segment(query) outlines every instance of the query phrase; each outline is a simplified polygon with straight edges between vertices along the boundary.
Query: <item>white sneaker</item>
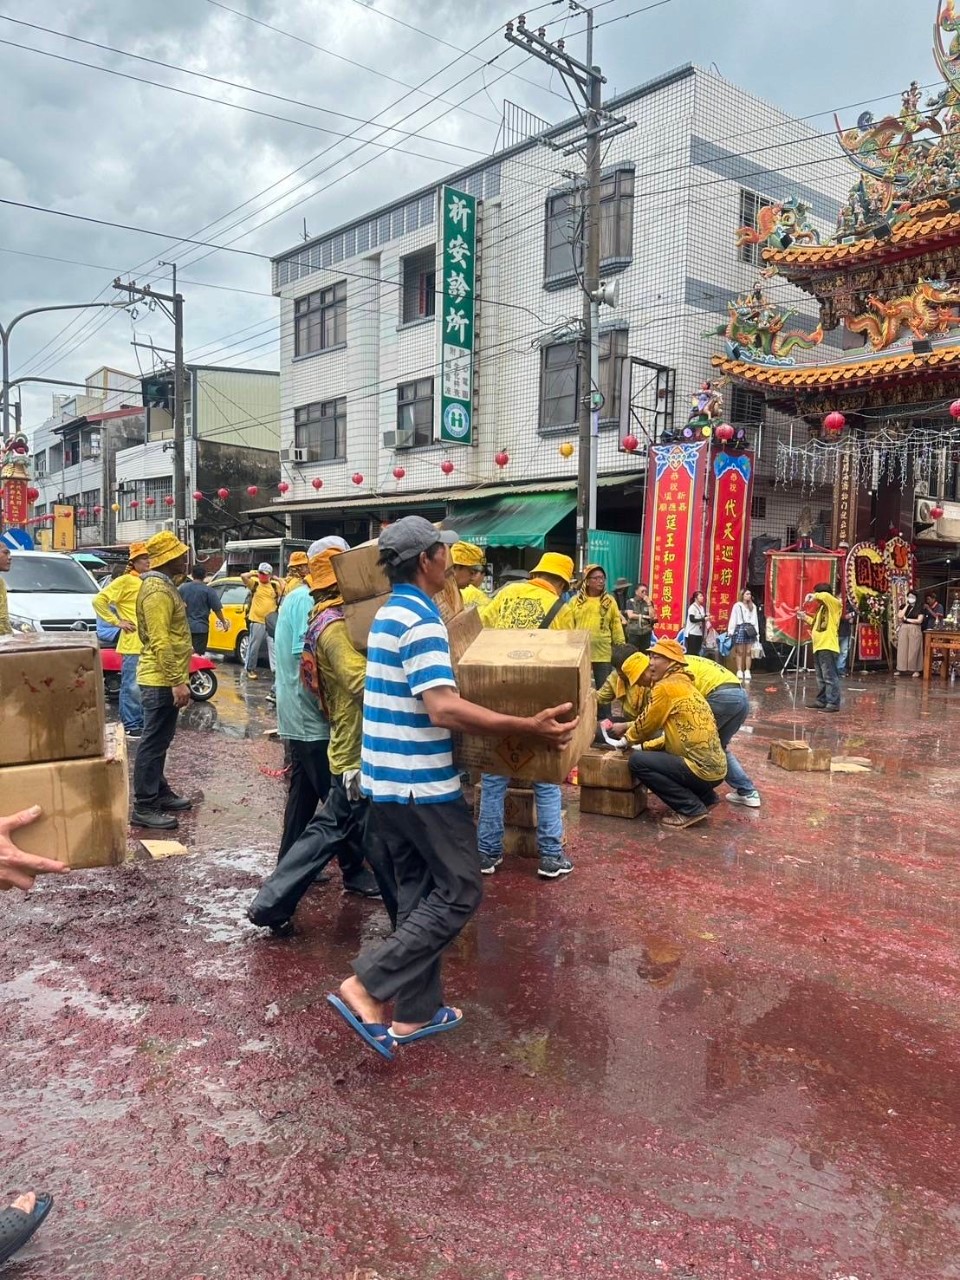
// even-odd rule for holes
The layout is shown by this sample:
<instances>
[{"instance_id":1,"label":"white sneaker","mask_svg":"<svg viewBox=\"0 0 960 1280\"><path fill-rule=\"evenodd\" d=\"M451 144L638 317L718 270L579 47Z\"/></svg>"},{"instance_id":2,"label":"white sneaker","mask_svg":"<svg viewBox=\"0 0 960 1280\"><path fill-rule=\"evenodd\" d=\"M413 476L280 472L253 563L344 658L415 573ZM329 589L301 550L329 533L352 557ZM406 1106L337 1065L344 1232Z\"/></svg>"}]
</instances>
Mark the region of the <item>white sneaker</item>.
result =
<instances>
[{"instance_id":1,"label":"white sneaker","mask_svg":"<svg viewBox=\"0 0 960 1280\"><path fill-rule=\"evenodd\" d=\"M752 674L749 670L744 673L743 678L745 682L750 682L752 679Z\"/></svg>"},{"instance_id":2,"label":"white sneaker","mask_svg":"<svg viewBox=\"0 0 960 1280\"><path fill-rule=\"evenodd\" d=\"M761 798L758 792L755 790L744 795L737 792L727 793L725 797L728 802L734 804L752 808L759 808L761 805Z\"/></svg>"},{"instance_id":3,"label":"white sneaker","mask_svg":"<svg viewBox=\"0 0 960 1280\"><path fill-rule=\"evenodd\" d=\"M741 670L737 670L737 676L738 680L743 681L744 679L744 672Z\"/></svg>"}]
</instances>

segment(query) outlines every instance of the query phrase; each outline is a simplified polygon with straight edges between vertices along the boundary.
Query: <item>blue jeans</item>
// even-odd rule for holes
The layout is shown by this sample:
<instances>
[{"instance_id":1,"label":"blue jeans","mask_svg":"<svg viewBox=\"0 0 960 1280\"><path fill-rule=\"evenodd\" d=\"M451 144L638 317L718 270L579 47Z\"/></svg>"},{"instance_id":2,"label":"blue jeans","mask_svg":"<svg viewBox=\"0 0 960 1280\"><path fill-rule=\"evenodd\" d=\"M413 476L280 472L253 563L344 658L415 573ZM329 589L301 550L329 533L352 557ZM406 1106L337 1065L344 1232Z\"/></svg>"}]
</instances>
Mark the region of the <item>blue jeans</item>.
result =
<instances>
[{"instance_id":1,"label":"blue jeans","mask_svg":"<svg viewBox=\"0 0 960 1280\"><path fill-rule=\"evenodd\" d=\"M849 656L852 640L852 635L848 634L839 638L840 650L837 662L837 674L841 676L846 675L849 660Z\"/></svg>"},{"instance_id":2,"label":"blue jeans","mask_svg":"<svg viewBox=\"0 0 960 1280\"><path fill-rule=\"evenodd\" d=\"M477 830L477 842L480 853L490 857L502 857L504 832L504 803L510 779L501 776L484 774L482 778L481 802ZM537 844L541 858L560 858L563 853L562 837L563 833L561 792L557 784L534 783L533 788L537 809Z\"/></svg>"},{"instance_id":3,"label":"blue jeans","mask_svg":"<svg viewBox=\"0 0 960 1280\"><path fill-rule=\"evenodd\" d=\"M838 655L835 651L820 650L813 655L818 683L818 689L816 701L820 704L839 708L841 704L841 694L838 673Z\"/></svg>"},{"instance_id":4,"label":"blue jeans","mask_svg":"<svg viewBox=\"0 0 960 1280\"><path fill-rule=\"evenodd\" d=\"M749 700L745 690L739 685L728 684L719 686L706 699L714 715L721 744L725 752L727 763L726 782L740 794L748 794L756 789L753 782L745 773L737 758L727 749L729 743L746 720L749 709Z\"/></svg>"},{"instance_id":5,"label":"blue jeans","mask_svg":"<svg viewBox=\"0 0 960 1280\"><path fill-rule=\"evenodd\" d=\"M125 730L143 730L143 714L140 691L137 681L139 654L131 653L122 655L121 666L121 679L119 699L119 714Z\"/></svg>"}]
</instances>

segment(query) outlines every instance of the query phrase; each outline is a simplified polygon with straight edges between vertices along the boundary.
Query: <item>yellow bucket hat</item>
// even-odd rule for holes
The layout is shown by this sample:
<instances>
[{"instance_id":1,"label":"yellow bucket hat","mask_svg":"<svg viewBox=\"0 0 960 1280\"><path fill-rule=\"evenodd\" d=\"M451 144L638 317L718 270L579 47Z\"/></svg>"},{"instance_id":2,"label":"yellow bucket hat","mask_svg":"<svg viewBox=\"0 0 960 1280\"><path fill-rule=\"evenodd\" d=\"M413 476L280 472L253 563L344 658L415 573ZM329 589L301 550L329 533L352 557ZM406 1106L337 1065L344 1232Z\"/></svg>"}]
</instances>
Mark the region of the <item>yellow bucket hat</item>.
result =
<instances>
[{"instance_id":1,"label":"yellow bucket hat","mask_svg":"<svg viewBox=\"0 0 960 1280\"><path fill-rule=\"evenodd\" d=\"M483 568L486 562L486 557L484 551L474 544L466 542L457 542L451 549L450 554L452 564L473 568Z\"/></svg>"},{"instance_id":2,"label":"yellow bucket hat","mask_svg":"<svg viewBox=\"0 0 960 1280\"><path fill-rule=\"evenodd\" d=\"M333 558L343 553L338 548L329 548L319 554L309 558L309 572L307 578L307 583L310 590L325 590L335 585L337 581L332 562Z\"/></svg>"},{"instance_id":3,"label":"yellow bucket hat","mask_svg":"<svg viewBox=\"0 0 960 1280\"><path fill-rule=\"evenodd\" d=\"M178 539L172 531L164 530L150 537L145 544L144 552L150 556L150 569L155 569L189 552L189 547Z\"/></svg>"},{"instance_id":4,"label":"yellow bucket hat","mask_svg":"<svg viewBox=\"0 0 960 1280\"><path fill-rule=\"evenodd\" d=\"M147 554L147 543L140 541L130 544L128 551L128 560L132 561Z\"/></svg>"},{"instance_id":5,"label":"yellow bucket hat","mask_svg":"<svg viewBox=\"0 0 960 1280\"><path fill-rule=\"evenodd\" d=\"M540 560L533 570L532 574L545 573L558 577L569 584L574 576L574 562L570 557L556 553L547 552L543 554Z\"/></svg>"},{"instance_id":6,"label":"yellow bucket hat","mask_svg":"<svg viewBox=\"0 0 960 1280\"><path fill-rule=\"evenodd\" d=\"M293 552L288 561L288 568L292 568L296 567L309 565L310 561L306 552L302 550L298 550Z\"/></svg>"},{"instance_id":7,"label":"yellow bucket hat","mask_svg":"<svg viewBox=\"0 0 960 1280\"><path fill-rule=\"evenodd\" d=\"M649 659L645 653L637 652L626 659L621 669L625 681L630 685L636 684L646 671L649 666Z\"/></svg>"},{"instance_id":8,"label":"yellow bucket hat","mask_svg":"<svg viewBox=\"0 0 960 1280\"><path fill-rule=\"evenodd\" d=\"M649 654L657 654L665 657L676 663L686 666L686 653L682 646L674 639L664 639L658 641L650 647Z\"/></svg>"}]
</instances>

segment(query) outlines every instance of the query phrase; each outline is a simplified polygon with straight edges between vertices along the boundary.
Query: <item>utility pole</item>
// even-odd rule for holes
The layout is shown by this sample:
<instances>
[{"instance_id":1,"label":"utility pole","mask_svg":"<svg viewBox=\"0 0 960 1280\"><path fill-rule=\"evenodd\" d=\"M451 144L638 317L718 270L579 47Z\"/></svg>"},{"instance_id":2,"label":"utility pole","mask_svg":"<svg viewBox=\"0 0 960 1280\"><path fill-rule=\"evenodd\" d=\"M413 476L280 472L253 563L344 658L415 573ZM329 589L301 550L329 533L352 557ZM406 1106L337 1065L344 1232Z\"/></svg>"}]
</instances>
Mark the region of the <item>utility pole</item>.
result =
<instances>
[{"instance_id":1,"label":"utility pole","mask_svg":"<svg viewBox=\"0 0 960 1280\"><path fill-rule=\"evenodd\" d=\"M519 46L561 74L584 127L584 133L563 147L564 155L582 154L585 167L581 189L582 215L582 278L582 330L579 346L579 357L577 551L578 568L582 570L587 562L590 531L596 529L597 450L602 403L599 382L600 229L601 141L633 128L634 124L604 111L602 101L605 78L593 61L593 10L574 0L568 0L569 8L586 16L586 55L583 63L566 52L564 39L548 42L544 26L534 33L527 28L524 14L506 25L506 40ZM572 245L576 265L579 244Z\"/></svg>"},{"instance_id":2,"label":"utility pole","mask_svg":"<svg viewBox=\"0 0 960 1280\"><path fill-rule=\"evenodd\" d=\"M188 542L186 522L185 420L185 381L183 335L183 297L176 289L176 264L160 263L173 267L173 292L169 294L158 293L149 286L137 286L135 282L123 283L118 276L113 287L145 302L158 304L174 325L174 407L173 470L174 522L176 534Z\"/></svg>"}]
</instances>

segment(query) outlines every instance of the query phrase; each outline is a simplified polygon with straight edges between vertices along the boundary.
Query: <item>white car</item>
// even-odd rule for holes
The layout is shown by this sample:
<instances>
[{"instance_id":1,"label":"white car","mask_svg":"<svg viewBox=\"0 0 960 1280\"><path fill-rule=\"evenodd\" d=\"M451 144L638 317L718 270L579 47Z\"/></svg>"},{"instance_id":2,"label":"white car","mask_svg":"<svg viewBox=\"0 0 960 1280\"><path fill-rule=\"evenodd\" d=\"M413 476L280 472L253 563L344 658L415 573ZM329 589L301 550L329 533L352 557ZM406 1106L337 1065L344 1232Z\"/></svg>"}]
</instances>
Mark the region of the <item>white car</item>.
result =
<instances>
[{"instance_id":1,"label":"white car","mask_svg":"<svg viewBox=\"0 0 960 1280\"><path fill-rule=\"evenodd\" d=\"M97 618L92 606L92 598L100 589L93 576L68 554L13 550L10 568L2 577L7 589L10 622L14 633L53 632L96 633Z\"/></svg>"}]
</instances>

